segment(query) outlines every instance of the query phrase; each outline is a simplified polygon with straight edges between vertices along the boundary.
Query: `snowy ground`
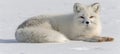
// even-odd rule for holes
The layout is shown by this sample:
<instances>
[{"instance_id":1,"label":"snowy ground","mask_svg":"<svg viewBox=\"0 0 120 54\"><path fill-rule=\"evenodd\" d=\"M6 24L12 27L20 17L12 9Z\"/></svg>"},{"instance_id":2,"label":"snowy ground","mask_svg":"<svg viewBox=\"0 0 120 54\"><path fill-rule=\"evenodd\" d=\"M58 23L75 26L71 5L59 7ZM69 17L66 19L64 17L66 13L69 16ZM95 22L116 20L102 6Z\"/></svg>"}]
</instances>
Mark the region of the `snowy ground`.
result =
<instances>
[{"instance_id":1,"label":"snowy ground","mask_svg":"<svg viewBox=\"0 0 120 54\"><path fill-rule=\"evenodd\" d=\"M119 26L120 20L120 16L119 18L120 12L120 1L118 0L0 0L0 54L119 54L120 52L120 35L120 24ZM115 39L115 41L114 42L102 43L98 43L80 42L80 41L65 43L18 43L15 41L14 34L15 30L19 24L30 17L42 14L55 14L62 13L66 14L67 13L71 13L72 11L72 7L75 2L79 2L83 4L90 4L96 2L102 3L101 4L101 18L103 27L102 34L102 35L114 37Z\"/></svg>"}]
</instances>

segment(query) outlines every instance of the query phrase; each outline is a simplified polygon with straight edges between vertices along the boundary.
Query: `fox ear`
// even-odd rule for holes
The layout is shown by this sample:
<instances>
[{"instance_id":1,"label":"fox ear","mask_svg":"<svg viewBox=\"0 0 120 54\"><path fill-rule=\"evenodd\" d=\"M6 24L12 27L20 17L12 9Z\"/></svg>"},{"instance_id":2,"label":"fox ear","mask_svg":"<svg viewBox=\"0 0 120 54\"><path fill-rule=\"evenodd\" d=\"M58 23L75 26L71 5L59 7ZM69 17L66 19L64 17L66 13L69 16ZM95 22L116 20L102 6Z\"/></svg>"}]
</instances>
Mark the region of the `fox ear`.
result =
<instances>
[{"instance_id":1,"label":"fox ear","mask_svg":"<svg viewBox=\"0 0 120 54\"><path fill-rule=\"evenodd\" d=\"M76 13L78 13L83 9L84 9L83 5L82 5L79 3L75 3L73 7L73 11Z\"/></svg>"},{"instance_id":2,"label":"fox ear","mask_svg":"<svg viewBox=\"0 0 120 54\"><path fill-rule=\"evenodd\" d=\"M90 6L92 7L94 12L97 13L99 13L100 8L100 4L99 3L95 3Z\"/></svg>"}]
</instances>

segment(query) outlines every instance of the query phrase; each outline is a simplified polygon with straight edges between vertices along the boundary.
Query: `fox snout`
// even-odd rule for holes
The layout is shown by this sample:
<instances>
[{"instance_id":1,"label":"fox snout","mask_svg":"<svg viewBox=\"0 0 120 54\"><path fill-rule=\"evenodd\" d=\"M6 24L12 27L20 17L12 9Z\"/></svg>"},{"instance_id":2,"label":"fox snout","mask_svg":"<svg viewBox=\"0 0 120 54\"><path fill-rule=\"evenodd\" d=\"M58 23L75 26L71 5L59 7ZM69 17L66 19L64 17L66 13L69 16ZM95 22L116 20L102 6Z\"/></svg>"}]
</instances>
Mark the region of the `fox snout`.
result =
<instances>
[{"instance_id":1,"label":"fox snout","mask_svg":"<svg viewBox=\"0 0 120 54\"><path fill-rule=\"evenodd\" d=\"M81 23L89 25L90 23L90 21L84 21Z\"/></svg>"},{"instance_id":2,"label":"fox snout","mask_svg":"<svg viewBox=\"0 0 120 54\"><path fill-rule=\"evenodd\" d=\"M87 24L89 24L89 21L84 22Z\"/></svg>"}]
</instances>

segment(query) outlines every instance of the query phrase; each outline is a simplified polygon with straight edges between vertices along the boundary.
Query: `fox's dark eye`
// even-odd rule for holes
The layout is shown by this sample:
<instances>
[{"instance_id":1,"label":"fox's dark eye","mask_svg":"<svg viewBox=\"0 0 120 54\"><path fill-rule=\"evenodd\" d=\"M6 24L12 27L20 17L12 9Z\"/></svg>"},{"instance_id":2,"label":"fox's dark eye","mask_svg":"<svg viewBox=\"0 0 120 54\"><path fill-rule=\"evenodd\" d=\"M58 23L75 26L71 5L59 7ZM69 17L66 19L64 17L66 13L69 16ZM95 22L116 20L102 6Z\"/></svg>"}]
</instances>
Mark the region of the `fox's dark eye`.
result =
<instances>
[{"instance_id":1,"label":"fox's dark eye","mask_svg":"<svg viewBox=\"0 0 120 54\"><path fill-rule=\"evenodd\" d=\"M90 16L89 18L94 18L94 16Z\"/></svg>"},{"instance_id":2,"label":"fox's dark eye","mask_svg":"<svg viewBox=\"0 0 120 54\"><path fill-rule=\"evenodd\" d=\"M78 17L84 19L84 16L83 16Z\"/></svg>"}]
</instances>

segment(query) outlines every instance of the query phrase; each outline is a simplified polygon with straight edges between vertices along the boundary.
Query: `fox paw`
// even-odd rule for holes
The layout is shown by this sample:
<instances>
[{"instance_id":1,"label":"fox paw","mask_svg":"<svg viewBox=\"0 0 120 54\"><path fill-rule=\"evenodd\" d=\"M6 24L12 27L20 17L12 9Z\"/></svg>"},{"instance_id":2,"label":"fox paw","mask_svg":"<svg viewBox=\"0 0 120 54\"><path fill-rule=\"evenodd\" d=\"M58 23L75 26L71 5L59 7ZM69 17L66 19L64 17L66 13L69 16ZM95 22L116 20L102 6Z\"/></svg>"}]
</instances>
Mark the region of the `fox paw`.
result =
<instances>
[{"instance_id":1,"label":"fox paw","mask_svg":"<svg viewBox=\"0 0 120 54\"><path fill-rule=\"evenodd\" d=\"M97 41L100 42L109 42L114 40L114 38L108 37L102 37Z\"/></svg>"}]
</instances>

